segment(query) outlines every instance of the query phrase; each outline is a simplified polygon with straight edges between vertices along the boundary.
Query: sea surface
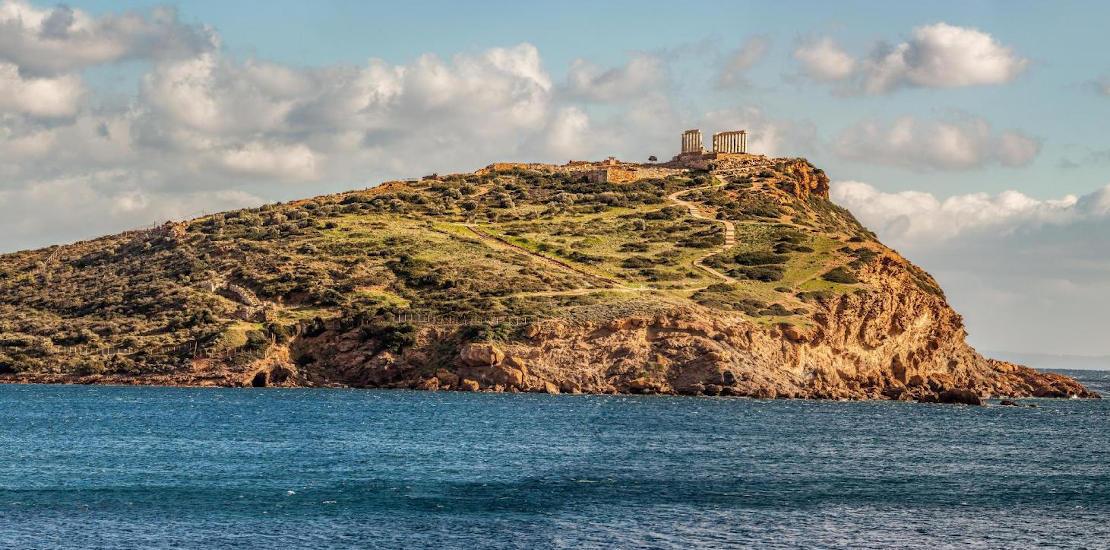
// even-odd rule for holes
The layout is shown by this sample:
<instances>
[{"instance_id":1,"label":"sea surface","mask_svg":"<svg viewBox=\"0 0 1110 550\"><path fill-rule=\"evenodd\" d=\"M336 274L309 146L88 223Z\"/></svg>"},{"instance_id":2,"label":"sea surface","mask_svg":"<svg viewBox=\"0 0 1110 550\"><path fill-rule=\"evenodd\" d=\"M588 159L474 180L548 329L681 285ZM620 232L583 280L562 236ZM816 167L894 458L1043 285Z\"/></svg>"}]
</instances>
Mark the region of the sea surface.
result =
<instances>
[{"instance_id":1,"label":"sea surface","mask_svg":"<svg viewBox=\"0 0 1110 550\"><path fill-rule=\"evenodd\" d=\"M659 397L443 393L354 390L222 389L0 385L0 548L468 548L914 548L1110 548L1110 400L1026 400L1037 408ZM1110 372L1076 371L1068 373L1110 395Z\"/></svg>"}]
</instances>

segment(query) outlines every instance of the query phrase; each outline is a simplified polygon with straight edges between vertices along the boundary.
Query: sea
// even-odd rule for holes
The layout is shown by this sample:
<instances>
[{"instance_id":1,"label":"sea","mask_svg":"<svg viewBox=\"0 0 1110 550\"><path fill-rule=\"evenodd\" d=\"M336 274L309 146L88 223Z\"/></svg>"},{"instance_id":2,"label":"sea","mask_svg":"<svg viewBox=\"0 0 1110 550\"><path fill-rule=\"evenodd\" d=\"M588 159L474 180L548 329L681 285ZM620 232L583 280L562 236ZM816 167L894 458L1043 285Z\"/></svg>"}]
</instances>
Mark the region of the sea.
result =
<instances>
[{"instance_id":1,"label":"sea","mask_svg":"<svg viewBox=\"0 0 1110 550\"><path fill-rule=\"evenodd\" d=\"M1110 400L1022 400L1037 407L972 407L932 404L766 400L732 398L508 394L329 389L258 389L1 385L0 390L0 549L150 548L157 549L520 548L1110 548ZM1067 373L1110 396L1110 371L1072 371Z\"/></svg>"}]
</instances>

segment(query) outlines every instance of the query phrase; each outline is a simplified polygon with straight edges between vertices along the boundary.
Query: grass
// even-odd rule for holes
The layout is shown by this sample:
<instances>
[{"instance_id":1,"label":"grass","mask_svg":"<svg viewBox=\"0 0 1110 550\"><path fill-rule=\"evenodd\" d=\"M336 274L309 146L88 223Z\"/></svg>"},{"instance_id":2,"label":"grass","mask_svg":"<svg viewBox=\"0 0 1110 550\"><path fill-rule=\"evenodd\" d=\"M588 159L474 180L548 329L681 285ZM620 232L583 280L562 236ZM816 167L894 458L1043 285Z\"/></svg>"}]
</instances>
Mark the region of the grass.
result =
<instances>
[{"instance_id":1,"label":"grass","mask_svg":"<svg viewBox=\"0 0 1110 550\"><path fill-rule=\"evenodd\" d=\"M744 281L716 291L702 290L721 281L692 264L696 259L719 250L725 240L722 222L697 219L666 198L674 192L721 182L701 172L617 185L592 183L572 175L513 170L481 176L459 175L394 188L353 192L214 215L150 231L124 233L75 244L0 256L0 371L77 372L96 350L129 347L139 349L129 363L92 366L96 372L165 373L187 366L192 359L190 342L220 342L226 353L248 359L261 353L255 346L275 328L258 322L264 309L267 320L302 330L318 330L322 324L347 330L403 312L458 316L537 316L579 320L658 312L692 301L747 317L759 324L807 324L813 306L795 296L800 292L844 293L872 287L872 280L850 285L823 280L822 275L844 265L858 272L877 258L881 245L845 211L823 199L797 199L778 190L777 180L789 177L768 167L768 175L682 195L705 214L735 221L737 244L705 261L723 272L738 269L737 253L773 258L783 275L776 281ZM591 278L476 236L466 223L535 253L570 264L583 272L647 291L619 292L600 290ZM910 268L912 282L926 292L942 296L929 275ZM249 290L261 303L249 307L224 290L230 284ZM84 356L70 353L80 340Z\"/></svg>"}]
</instances>

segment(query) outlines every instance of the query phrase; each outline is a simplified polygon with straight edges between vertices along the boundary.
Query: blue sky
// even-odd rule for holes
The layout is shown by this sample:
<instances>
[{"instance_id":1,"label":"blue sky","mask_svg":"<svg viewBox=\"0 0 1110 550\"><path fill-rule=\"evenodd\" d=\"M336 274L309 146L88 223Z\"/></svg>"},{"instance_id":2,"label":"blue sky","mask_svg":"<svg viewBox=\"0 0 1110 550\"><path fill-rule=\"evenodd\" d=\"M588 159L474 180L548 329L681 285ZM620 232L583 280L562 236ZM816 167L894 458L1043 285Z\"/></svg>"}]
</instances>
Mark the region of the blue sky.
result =
<instances>
[{"instance_id":1,"label":"blue sky","mask_svg":"<svg viewBox=\"0 0 1110 550\"><path fill-rule=\"evenodd\" d=\"M703 132L747 128L752 152L810 158L834 179L833 196L892 246L937 276L954 306L965 315L972 343L987 349L1051 353L1110 354L1103 311L1110 310L1110 137L1104 129L1110 107L1109 6L1092 2L702 2L693 7L661 2L193 2L93 1L64 5L24 0L0 0L0 252L39 247L210 212L376 185L383 180L474 169L497 160L561 161L617 155L630 161L675 154L682 129L701 126Z\"/></svg>"},{"instance_id":2,"label":"blue sky","mask_svg":"<svg viewBox=\"0 0 1110 550\"><path fill-rule=\"evenodd\" d=\"M545 68L559 81L573 60L583 57L602 65L619 65L633 52L650 52L673 58L680 108L695 114L733 104L754 104L782 116L815 121L818 136L825 138L862 119L964 113L984 118L999 127L1020 129L1043 140L1043 149L1033 163L1020 169L1000 168L937 174L890 169L861 162L846 162L821 150L790 152L811 158L839 177L883 182L887 189L919 189L926 186L946 195L973 189L988 192L1017 188L1039 198L1086 192L1104 182L1105 165L1091 164L1060 172L1061 159L1080 159L1093 150L1110 149L1110 135L1103 129L1108 103L1084 84L1110 70L1110 59L1105 58L1107 6L1092 2L939 2L917 3L852 2L705 2L697 9L676 9L674 4L661 2L460 3L456 2L225 2L200 0L178 6L183 22L210 24L218 31L229 56L255 57L298 66L362 63L371 56L402 65L429 51L442 57L528 42L540 49ZM813 36L833 36L848 51L863 55L878 41L898 42L915 26L938 22L982 29L1031 62L1027 71L1007 86L980 86L957 89L916 89L882 96L836 97L826 88L783 82L792 71L791 55L798 41ZM770 38L769 53L750 71L754 89L717 91L706 85L718 58L756 34ZM94 14L147 9L165 3L141 1L72 2ZM670 152L675 143L660 142L651 149ZM134 86L126 78L114 87Z\"/></svg>"}]
</instances>

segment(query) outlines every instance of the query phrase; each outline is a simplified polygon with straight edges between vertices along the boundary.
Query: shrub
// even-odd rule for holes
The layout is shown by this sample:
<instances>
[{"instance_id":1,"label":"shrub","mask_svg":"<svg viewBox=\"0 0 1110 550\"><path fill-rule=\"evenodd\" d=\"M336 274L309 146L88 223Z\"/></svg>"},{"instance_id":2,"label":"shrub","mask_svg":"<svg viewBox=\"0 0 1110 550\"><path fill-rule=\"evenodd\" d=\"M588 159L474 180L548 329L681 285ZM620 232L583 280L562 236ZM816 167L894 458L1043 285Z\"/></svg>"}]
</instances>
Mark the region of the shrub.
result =
<instances>
[{"instance_id":1,"label":"shrub","mask_svg":"<svg viewBox=\"0 0 1110 550\"><path fill-rule=\"evenodd\" d=\"M827 290L823 290L819 291L811 291L801 292L795 295L805 303L812 303L816 302L818 303L828 301L835 297L835 293Z\"/></svg>"},{"instance_id":2,"label":"shrub","mask_svg":"<svg viewBox=\"0 0 1110 550\"><path fill-rule=\"evenodd\" d=\"M764 266L747 266L738 268L729 272L737 278L755 280L765 282L774 282L782 279L785 271L783 267L776 265L768 265Z\"/></svg>"},{"instance_id":3,"label":"shrub","mask_svg":"<svg viewBox=\"0 0 1110 550\"><path fill-rule=\"evenodd\" d=\"M386 324L388 325L366 326L361 329L361 336L365 339L372 339L378 341L380 349L400 353L406 348L410 347L415 344L416 340L414 327L407 324Z\"/></svg>"},{"instance_id":4,"label":"shrub","mask_svg":"<svg viewBox=\"0 0 1110 550\"><path fill-rule=\"evenodd\" d=\"M677 206L668 206L656 211L650 212L643 215L643 219L654 220L674 220L682 217L686 214L687 210L685 207Z\"/></svg>"},{"instance_id":5,"label":"shrub","mask_svg":"<svg viewBox=\"0 0 1110 550\"><path fill-rule=\"evenodd\" d=\"M789 316L794 313L792 311L787 309L782 305L778 303L775 303L760 312L761 315L770 316Z\"/></svg>"},{"instance_id":6,"label":"shrub","mask_svg":"<svg viewBox=\"0 0 1110 550\"><path fill-rule=\"evenodd\" d=\"M757 251L753 252L743 252L738 254L734 257L734 261L740 265L749 266L753 266L773 264L784 264L789 258L789 256L778 254L770 252Z\"/></svg>"},{"instance_id":7,"label":"shrub","mask_svg":"<svg viewBox=\"0 0 1110 550\"><path fill-rule=\"evenodd\" d=\"M649 248L647 244L642 243L638 242L629 242L621 245L620 250L622 252L646 252Z\"/></svg>"},{"instance_id":8,"label":"shrub","mask_svg":"<svg viewBox=\"0 0 1110 550\"><path fill-rule=\"evenodd\" d=\"M859 282L856 274L841 265L829 271L822 275L822 279L831 282L845 284L854 284Z\"/></svg>"}]
</instances>

